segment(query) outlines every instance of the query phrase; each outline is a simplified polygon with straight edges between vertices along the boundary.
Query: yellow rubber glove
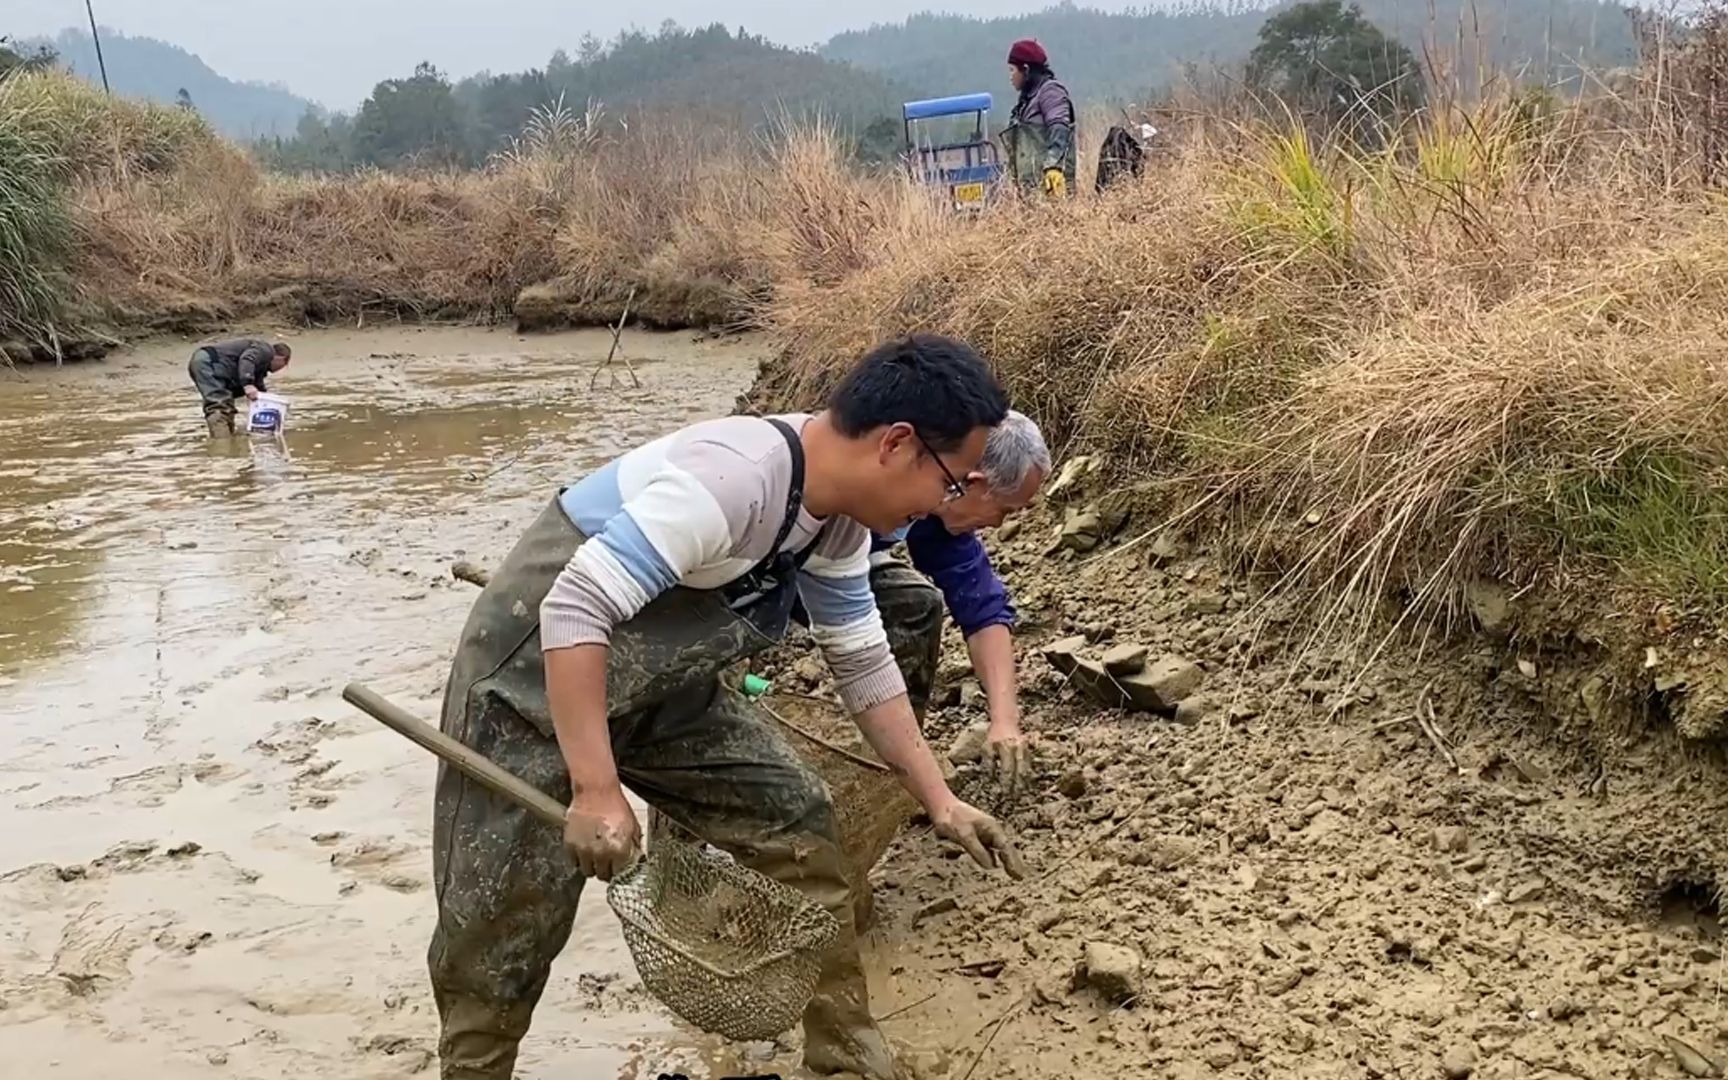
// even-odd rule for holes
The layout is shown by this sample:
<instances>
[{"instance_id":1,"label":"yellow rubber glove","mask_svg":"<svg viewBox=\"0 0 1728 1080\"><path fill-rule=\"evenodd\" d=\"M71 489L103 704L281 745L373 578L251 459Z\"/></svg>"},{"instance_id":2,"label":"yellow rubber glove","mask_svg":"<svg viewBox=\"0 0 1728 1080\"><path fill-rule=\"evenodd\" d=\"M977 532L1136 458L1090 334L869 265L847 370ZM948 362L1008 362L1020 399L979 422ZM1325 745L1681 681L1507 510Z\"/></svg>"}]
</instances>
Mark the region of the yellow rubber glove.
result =
<instances>
[{"instance_id":1,"label":"yellow rubber glove","mask_svg":"<svg viewBox=\"0 0 1728 1080\"><path fill-rule=\"evenodd\" d=\"M1044 186L1047 195L1053 198L1065 197L1067 193L1066 177L1063 171L1058 168L1051 168L1044 171Z\"/></svg>"}]
</instances>

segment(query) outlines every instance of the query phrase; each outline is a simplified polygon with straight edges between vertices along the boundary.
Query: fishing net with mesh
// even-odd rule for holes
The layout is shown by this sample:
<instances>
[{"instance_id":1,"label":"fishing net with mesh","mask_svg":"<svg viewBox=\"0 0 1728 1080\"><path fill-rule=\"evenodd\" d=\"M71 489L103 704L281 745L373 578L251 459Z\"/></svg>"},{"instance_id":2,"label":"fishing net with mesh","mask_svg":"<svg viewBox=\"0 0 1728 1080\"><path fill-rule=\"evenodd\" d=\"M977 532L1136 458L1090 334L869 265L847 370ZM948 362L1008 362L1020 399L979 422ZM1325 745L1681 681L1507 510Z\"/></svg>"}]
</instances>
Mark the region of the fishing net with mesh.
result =
<instances>
[{"instance_id":1,"label":"fishing net with mesh","mask_svg":"<svg viewBox=\"0 0 1728 1080\"><path fill-rule=\"evenodd\" d=\"M833 916L795 890L738 864L731 856L712 848L663 838L651 844L647 855L609 884L606 899L620 920L627 945L646 988L676 1014L703 1030L740 1041L768 1040L796 1025L812 995L824 952L832 945L839 928Z\"/></svg>"}]
</instances>

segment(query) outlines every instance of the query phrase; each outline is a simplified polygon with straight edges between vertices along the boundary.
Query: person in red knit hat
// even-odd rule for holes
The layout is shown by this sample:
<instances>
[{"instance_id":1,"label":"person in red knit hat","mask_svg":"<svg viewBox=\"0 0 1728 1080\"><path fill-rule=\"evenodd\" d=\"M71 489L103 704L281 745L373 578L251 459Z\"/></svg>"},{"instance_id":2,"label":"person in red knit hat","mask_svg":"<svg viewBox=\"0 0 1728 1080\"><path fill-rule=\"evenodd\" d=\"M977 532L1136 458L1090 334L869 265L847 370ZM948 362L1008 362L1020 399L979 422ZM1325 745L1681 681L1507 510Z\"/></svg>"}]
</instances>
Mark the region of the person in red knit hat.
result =
<instances>
[{"instance_id":1,"label":"person in red knit hat","mask_svg":"<svg viewBox=\"0 0 1728 1080\"><path fill-rule=\"evenodd\" d=\"M1023 188L1043 191L1051 197L1064 197L1074 190L1076 172L1075 111L1067 88L1053 75L1046 50L1036 40L1026 39L1015 42L1008 53L1010 80L1019 95L1005 136L1010 172Z\"/></svg>"}]
</instances>

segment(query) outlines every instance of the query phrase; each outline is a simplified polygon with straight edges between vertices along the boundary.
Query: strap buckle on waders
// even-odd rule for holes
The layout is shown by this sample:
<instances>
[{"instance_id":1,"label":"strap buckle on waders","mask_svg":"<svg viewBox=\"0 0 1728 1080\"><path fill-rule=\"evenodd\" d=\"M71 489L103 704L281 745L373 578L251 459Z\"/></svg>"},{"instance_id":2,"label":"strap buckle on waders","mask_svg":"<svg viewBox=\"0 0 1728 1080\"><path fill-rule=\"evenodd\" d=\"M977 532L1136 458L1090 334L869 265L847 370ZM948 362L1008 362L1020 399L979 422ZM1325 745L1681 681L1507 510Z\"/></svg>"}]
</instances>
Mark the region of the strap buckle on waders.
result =
<instances>
[{"instance_id":1,"label":"strap buckle on waders","mask_svg":"<svg viewBox=\"0 0 1728 1080\"><path fill-rule=\"evenodd\" d=\"M789 447L792 464L792 475L783 519L768 553L748 573L721 588L729 609L736 611L744 609L789 583L793 575L803 566L821 540L822 531L798 553L782 552L781 548L797 521L802 505L802 494L805 478L805 457L799 437L790 425L775 417L765 417L766 421L779 431Z\"/></svg>"}]
</instances>

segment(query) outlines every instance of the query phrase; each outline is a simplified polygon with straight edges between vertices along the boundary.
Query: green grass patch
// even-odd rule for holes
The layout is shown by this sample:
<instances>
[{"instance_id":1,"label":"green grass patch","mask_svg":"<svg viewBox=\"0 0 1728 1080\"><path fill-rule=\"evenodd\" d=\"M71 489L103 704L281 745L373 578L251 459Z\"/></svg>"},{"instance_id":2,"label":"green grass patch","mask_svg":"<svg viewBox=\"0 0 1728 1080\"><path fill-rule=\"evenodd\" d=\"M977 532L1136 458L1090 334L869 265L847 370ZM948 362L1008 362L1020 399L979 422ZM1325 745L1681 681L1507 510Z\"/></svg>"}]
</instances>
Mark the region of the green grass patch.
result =
<instances>
[{"instance_id":1,"label":"green grass patch","mask_svg":"<svg viewBox=\"0 0 1728 1080\"><path fill-rule=\"evenodd\" d=\"M15 338L33 344L49 345L62 318L71 282L65 270L71 239L71 228L65 207L58 160L31 141L26 133L0 121L0 339Z\"/></svg>"},{"instance_id":2,"label":"green grass patch","mask_svg":"<svg viewBox=\"0 0 1728 1080\"><path fill-rule=\"evenodd\" d=\"M1728 602L1728 488L1713 482L1697 465L1673 456L1651 453L1621 460L1605 471L1564 473L1551 487L1546 504L1551 527L1573 550L1612 561L1633 578L1654 585L1677 601L1714 606Z\"/></svg>"}]
</instances>

